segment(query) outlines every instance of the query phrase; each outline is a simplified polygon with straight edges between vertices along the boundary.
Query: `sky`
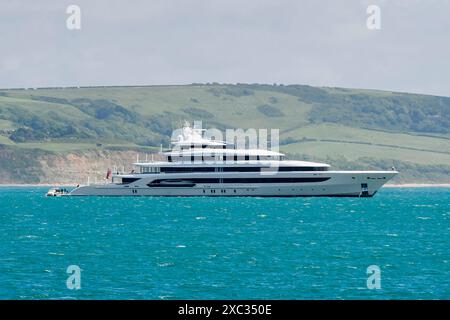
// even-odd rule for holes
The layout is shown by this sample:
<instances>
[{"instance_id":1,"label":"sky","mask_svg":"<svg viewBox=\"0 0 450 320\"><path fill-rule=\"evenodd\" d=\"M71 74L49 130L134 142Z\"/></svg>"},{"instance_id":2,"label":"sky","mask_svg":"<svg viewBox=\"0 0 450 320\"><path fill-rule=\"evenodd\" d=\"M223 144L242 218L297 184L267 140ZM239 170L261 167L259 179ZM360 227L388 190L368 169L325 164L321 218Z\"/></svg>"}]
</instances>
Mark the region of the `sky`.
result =
<instances>
[{"instance_id":1,"label":"sky","mask_svg":"<svg viewBox=\"0 0 450 320\"><path fill-rule=\"evenodd\" d=\"M0 88L34 87L188 84L193 83L251 83L304 84L318 86L374 89L450 96L450 0L347 0L343 1L311 0L124 0L39 0L0 0ZM381 29L375 30L367 28L367 7L376 4L380 9ZM81 11L81 29L67 29L68 5L77 5Z\"/></svg>"}]
</instances>

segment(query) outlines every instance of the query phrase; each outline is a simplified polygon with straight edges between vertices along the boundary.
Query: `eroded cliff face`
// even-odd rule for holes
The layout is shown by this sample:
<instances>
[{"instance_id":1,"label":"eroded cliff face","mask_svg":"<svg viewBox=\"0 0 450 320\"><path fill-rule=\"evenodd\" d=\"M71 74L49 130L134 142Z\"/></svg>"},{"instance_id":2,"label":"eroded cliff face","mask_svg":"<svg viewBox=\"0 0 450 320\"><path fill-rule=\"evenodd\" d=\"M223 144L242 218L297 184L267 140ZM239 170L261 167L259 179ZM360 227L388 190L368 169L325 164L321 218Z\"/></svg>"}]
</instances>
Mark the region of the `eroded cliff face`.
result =
<instances>
[{"instance_id":1,"label":"eroded cliff face","mask_svg":"<svg viewBox=\"0 0 450 320\"><path fill-rule=\"evenodd\" d=\"M151 151L123 150L113 150L104 148L58 153L51 152L35 149L14 148L0 145L0 184L35 184L58 185L69 185L86 184L89 178L90 183L105 182L106 173L108 169L127 173L134 169L133 164L139 155L139 161L152 160L152 155ZM396 166L400 174L393 179L391 183L447 183L450 175L450 166L436 165L420 166L406 162L396 161ZM373 170L385 169L390 165L384 162L374 163L367 159L351 162L340 159L317 159L318 162L326 162L332 164L336 170L358 170L362 169ZM162 155L153 152L153 160L162 160ZM298 159L303 158L299 155Z\"/></svg>"},{"instance_id":2,"label":"eroded cliff face","mask_svg":"<svg viewBox=\"0 0 450 320\"><path fill-rule=\"evenodd\" d=\"M131 150L127 151L96 150L82 151L64 153L32 152L11 151L3 148L0 152L0 184L41 184L68 185L85 184L89 176L90 183L105 181L106 173L108 169L124 172L129 172L134 169L133 162L135 162L139 153L139 160L151 159L151 154ZM156 160L162 157L155 153L152 157Z\"/></svg>"},{"instance_id":3,"label":"eroded cliff face","mask_svg":"<svg viewBox=\"0 0 450 320\"><path fill-rule=\"evenodd\" d=\"M105 180L107 169L114 170L116 166L122 171L128 172L132 170L132 163L136 161L136 152L130 151L111 152L107 151L88 151L80 153L70 153L62 155L50 155L39 158L39 162L43 175L40 180L40 183L67 184L85 184L89 176L90 182Z\"/></svg>"}]
</instances>

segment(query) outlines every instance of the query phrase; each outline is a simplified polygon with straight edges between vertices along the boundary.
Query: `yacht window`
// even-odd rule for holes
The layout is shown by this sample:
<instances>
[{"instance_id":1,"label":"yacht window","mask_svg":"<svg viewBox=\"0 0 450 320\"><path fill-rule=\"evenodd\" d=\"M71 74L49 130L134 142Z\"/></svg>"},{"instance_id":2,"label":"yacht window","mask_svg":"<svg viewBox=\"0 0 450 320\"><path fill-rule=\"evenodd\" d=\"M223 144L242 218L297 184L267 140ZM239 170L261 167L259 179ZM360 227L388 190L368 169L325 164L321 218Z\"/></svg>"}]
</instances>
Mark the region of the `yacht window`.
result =
<instances>
[{"instance_id":1,"label":"yacht window","mask_svg":"<svg viewBox=\"0 0 450 320\"><path fill-rule=\"evenodd\" d=\"M215 156L213 155L205 155L207 156L203 156L204 163L205 162L214 162L215 160Z\"/></svg>"},{"instance_id":2,"label":"yacht window","mask_svg":"<svg viewBox=\"0 0 450 320\"><path fill-rule=\"evenodd\" d=\"M139 178L128 178L124 177L126 178L122 178L121 184L129 184L133 182L135 182L141 179Z\"/></svg>"},{"instance_id":3,"label":"yacht window","mask_svg":"<svg viewBox=\"0 0 450 320\"><path fill-rule=\"evenodd\" d=\"M223 172L258 172L262 169L259 167L223 167Z\"/></svg>"},{"instance_id":4,"label":"yacht window","mask_svg":"<svg viewBox=\"0 0 450 320\"><path fill-rule=\"evenodd\" d=\"M330 177L320 177L286 178L264 178L261 177L257 178L226 178L222 179L214 178L190 178L189 181L186 181L186 184L193 184L200 183L204 184L233 183L241 183L245 184L254 183L314 183L326 181L330 179ZM146 184L150 187L159 186L164 183L177 181L179 180L161 179L157 179L148 184ZM138 178L122 178L122 184L127 184L139 180ZM180 180L180 184L181 182L184 180Z\"/></svg>"},{"instance_id":5,"label":"yacht window","mask_svg":"<svg viewBox=\"0 0 450 320\"><path fill-rule=\"evenodd\" d=\"M193 161L195 163L201 163L202 161L202 157L200 156L191 156L191 161Z\"/></svg>"},{"instance_id":6,"label":"yacht window","mask_svg":"<svg viewBox=\"0 0 450 320\"><path fill-rule=\"evenodd\" d=\"M304 183L321 182L326 181L330 179L329 177L305 177L303 178L227 178L223 179L223 183ZM197 179L192 179L195 180Z\"/></svg>"},{"instance_id":7,"label":"yacht window","mask_svg":"<svg viewBox=\"0 0 450 320\"><path fill-rule=\"evenodd\" d=\"M279 166L278 171L282 172L295 171L328 171L328 167L280 167Z\"/></svg>"},{"instance_id":8,"label":"yacht window","mask_svg":"<svg viewBox=\"0 0 450 320\"><path fill-rule=\"evenodd\" d=\"M216 168L212 167L161 167L160 170L165 173L181 173L200 172L214 172Z\"/></svg>"}]
</instances>

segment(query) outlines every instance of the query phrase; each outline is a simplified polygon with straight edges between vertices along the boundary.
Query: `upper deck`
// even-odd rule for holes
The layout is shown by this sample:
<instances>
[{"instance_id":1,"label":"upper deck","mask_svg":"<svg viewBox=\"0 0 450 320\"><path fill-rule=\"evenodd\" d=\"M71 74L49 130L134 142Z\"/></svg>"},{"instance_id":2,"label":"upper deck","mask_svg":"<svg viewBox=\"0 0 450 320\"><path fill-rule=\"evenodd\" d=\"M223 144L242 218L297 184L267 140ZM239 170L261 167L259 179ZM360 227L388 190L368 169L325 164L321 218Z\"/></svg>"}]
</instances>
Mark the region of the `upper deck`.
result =
<instances>
[{"instance_id":1,"label":"upper deck","mask_svg":"<svg viewBox=\"0 0 450 320\"><path fill-rule=\"evenodd\" d=\"M303 161L290 161L285 159L285 155L279 152L263 149L253 149L237 148L234 144L203 138L202 134L203 130L188 127L184 127L176 139L172 140L173 148L162 153L166 158L166 161L137 162L133 164L138 166L141 173L178 172L185 172L183 171L195 172L228 171L249 172L266 168L280 167L283 171L327 171L330 166L328 164Z\"/></svg>"}]
</instances>

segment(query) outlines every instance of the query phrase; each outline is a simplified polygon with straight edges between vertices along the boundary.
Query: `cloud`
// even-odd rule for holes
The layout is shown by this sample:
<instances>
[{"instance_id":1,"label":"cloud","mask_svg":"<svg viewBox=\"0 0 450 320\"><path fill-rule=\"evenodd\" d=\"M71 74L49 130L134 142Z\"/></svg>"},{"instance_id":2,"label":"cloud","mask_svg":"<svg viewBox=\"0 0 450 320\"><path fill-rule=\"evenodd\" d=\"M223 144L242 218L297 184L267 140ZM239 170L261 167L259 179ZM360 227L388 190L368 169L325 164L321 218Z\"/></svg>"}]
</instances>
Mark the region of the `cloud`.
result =
<instances>
[{"instance_id":1,"label":"cloud","mask_svg":"<svg viewBox=\"0 0 450 320\"><path fill-rule=\"evenodd\" d=\"M44 0L38 3L13 1L2 4L0 15L0 87L24 87L88 85L177 84L197 82L301 83L314 85L367 88L445 95L450 96L450 45L448 39L450 3L446 1L361 1L351 0L344 2L331 1L265 0L208 0L96 1L79 0L71 1ZM82 28L79 32L66 30L66 9L69 4L78 4L82 11ZM379 4L382 14L382 30L372 32L366 28L366 9L369 4Z\"/></svg>"}]
</instances>

